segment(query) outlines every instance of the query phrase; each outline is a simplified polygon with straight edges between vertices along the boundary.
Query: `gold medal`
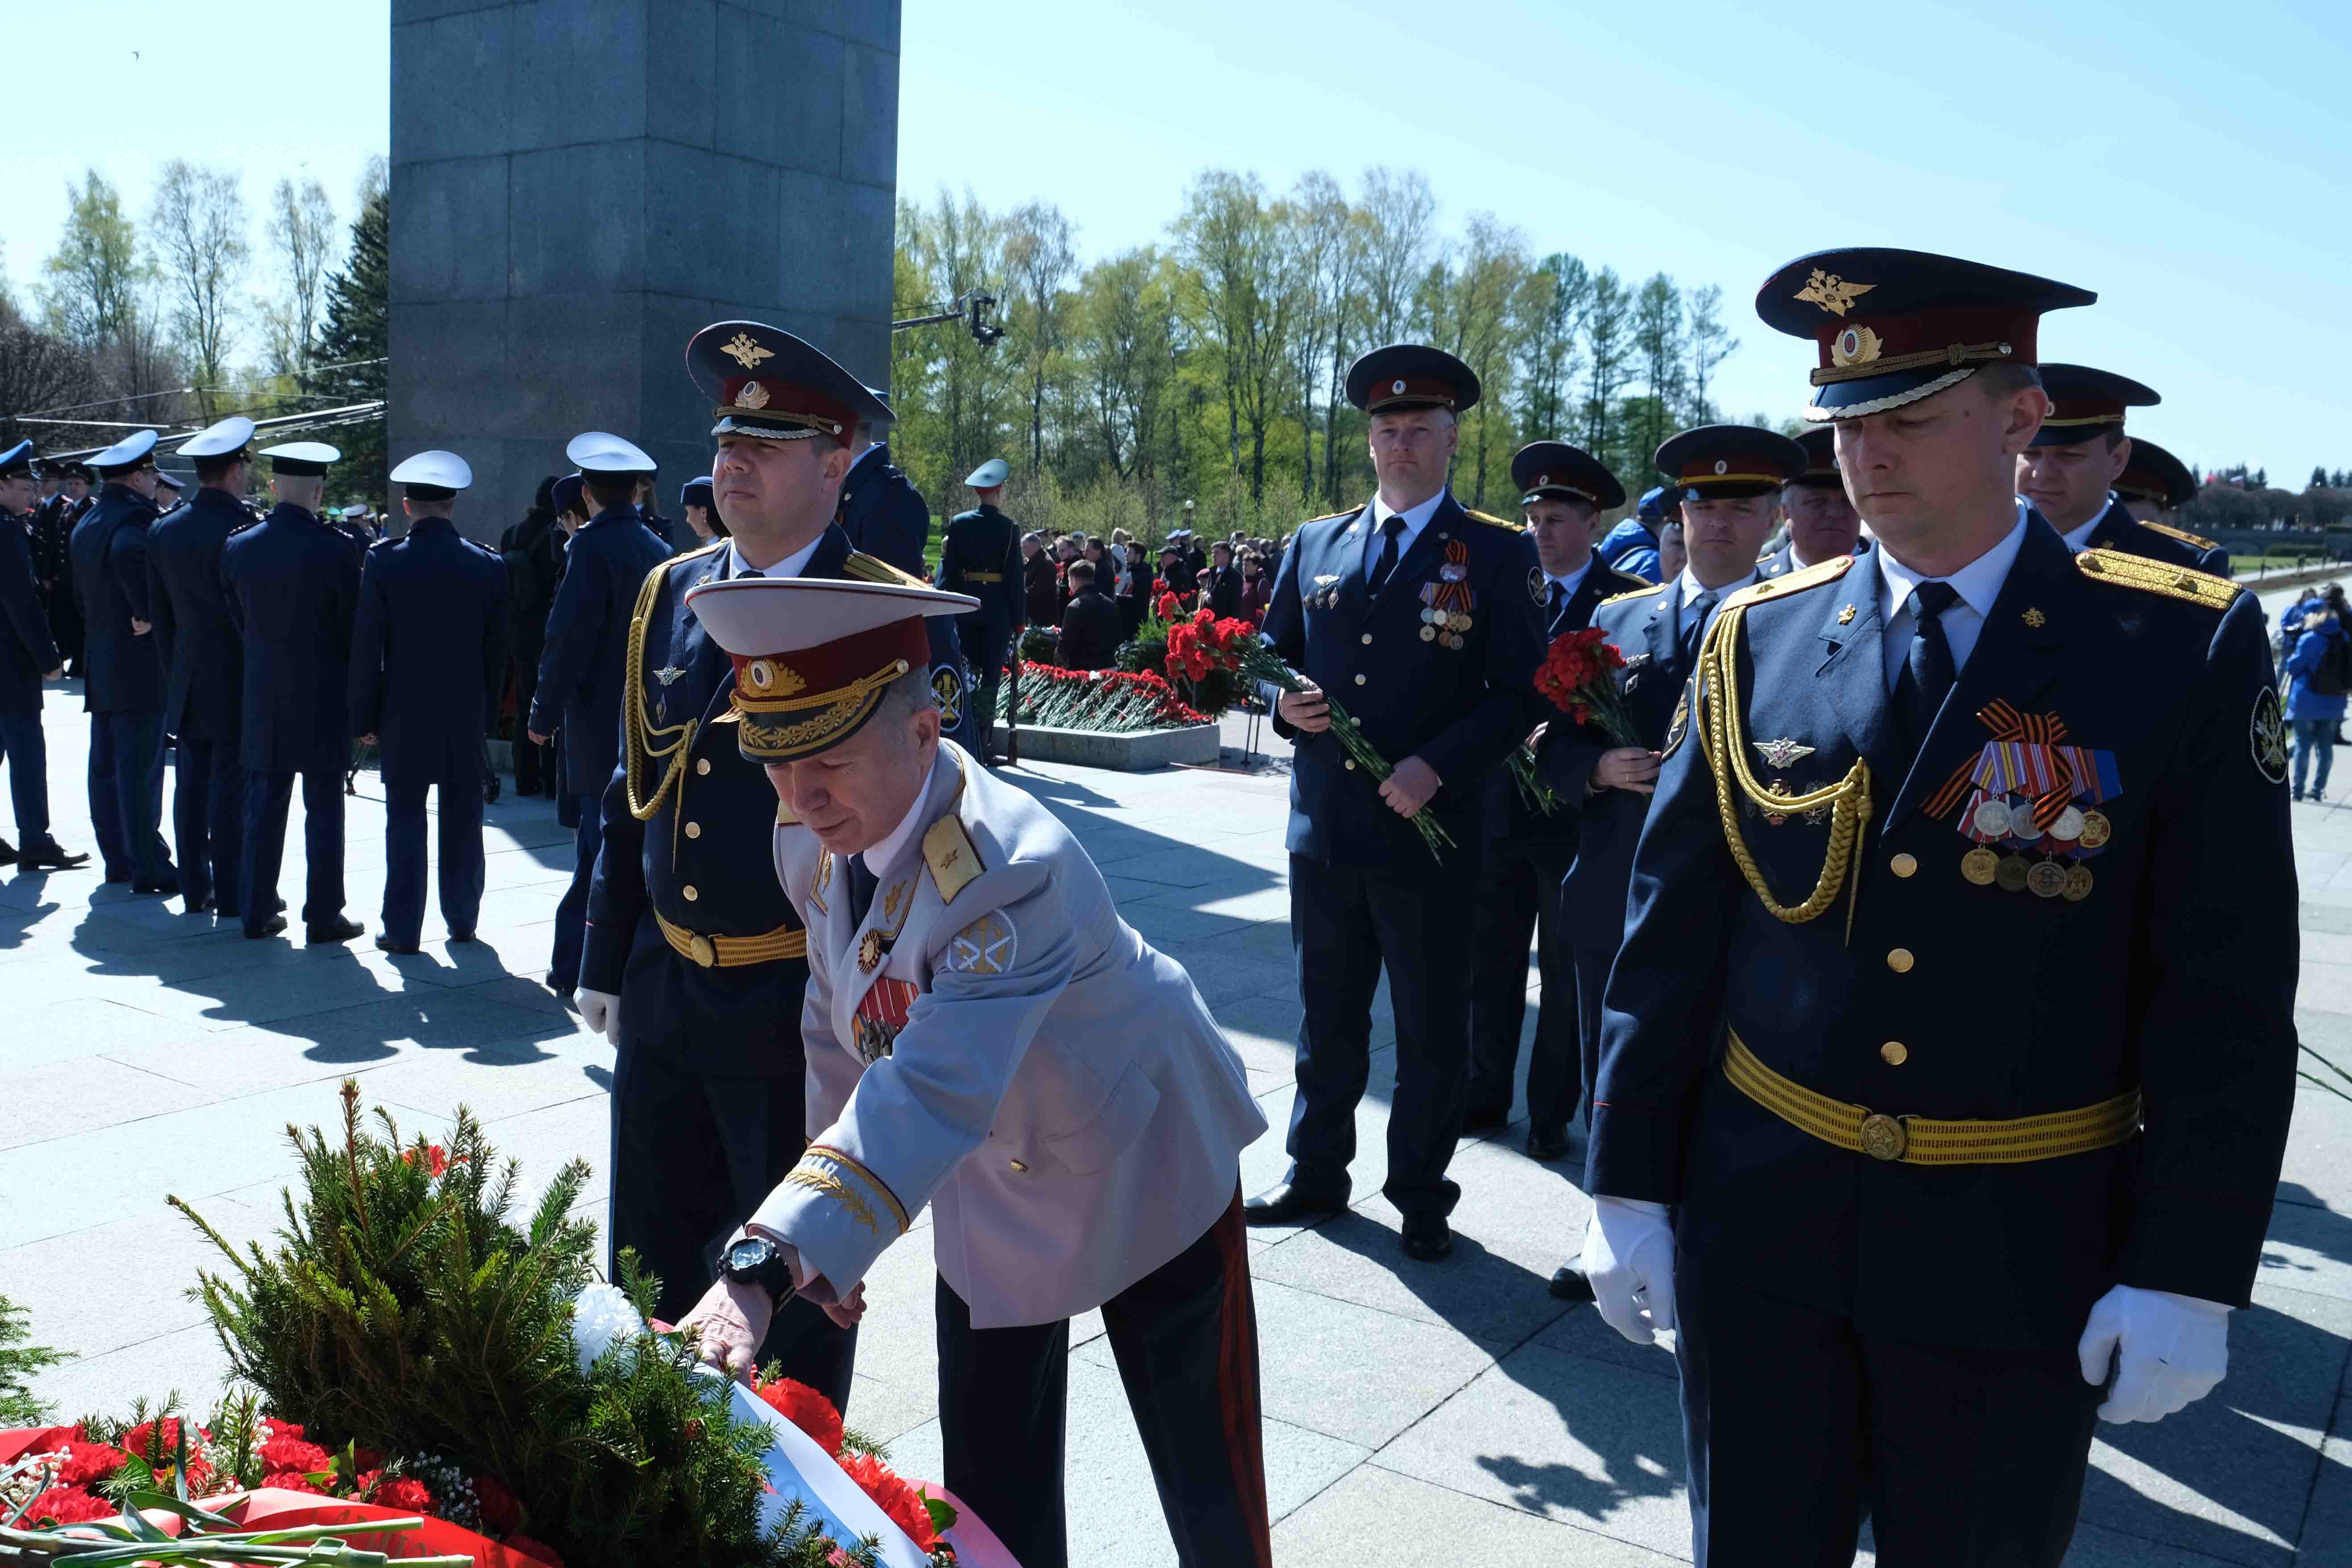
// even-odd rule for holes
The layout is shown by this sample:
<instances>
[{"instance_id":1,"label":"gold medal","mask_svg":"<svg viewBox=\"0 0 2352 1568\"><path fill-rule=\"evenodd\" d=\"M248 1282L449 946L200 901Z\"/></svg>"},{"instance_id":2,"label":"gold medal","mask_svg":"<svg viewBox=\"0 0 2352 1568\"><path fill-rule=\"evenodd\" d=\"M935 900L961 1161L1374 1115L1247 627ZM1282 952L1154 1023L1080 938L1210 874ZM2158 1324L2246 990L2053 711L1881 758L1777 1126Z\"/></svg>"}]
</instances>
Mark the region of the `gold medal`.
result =
<instances>
[{"instance_id":1,"label":"gold medal","mask_svg":"<svg viewBox=\"0 0 2352 1568\"><path fill-rule=\"evenodd\" d=\"M1962 875L1970 883L1980 887L1990 885L1995 881L2000 858L1990 849L1979 846L1964 855L1961 864Z\"/></svg>"},{"instance_id":2,"label":"gold medal","mask_svg":"<svg viewBox=\"0 0 2352 1568\"><path fill-rule=\"evenodd\" d=\"M2005 801L1999 798L1987 798L1977 805L1971 819L1977 833L1987 838L1998 838L2007 836L2012 829L2013 814Z\"/></svg>"},{"instance_id":3,"label":"gold medal","mask_svg":"<svg viewBox=\"0 0 2352 1568\"><path fill-rule=\"evenodd\" d=\"M1419 634L1421 640L1427 642L1435 640L1437 634L1435 627L1432 625L1424 625Z\"/></svg>"},{"instance_id":4,"label":"gold medal","mask_svg":"<svg viewBox=\"0 0 2352 1568\"><path fill-rule=\"evenodd\" d=\"M860 972L871 973L878 965L883 956L882 936L878 931L868 930L860 941L857 961Z\"/></svg>"},{"instance_id":5,"label":"gold medal","mask_svg":"<svg viewBox=\"0 0 2352 1568\"><path fill-rule=\"evenodd\" d=\"M2068 901L2080 901L2089 896L2094 884L2093 875L2085 866L2075 865L2067 871L2063 895Z\"/></svg>"},{"instance_id":6,"label":"gold medal","mask_svg":"<svg viewBox=\"0 0 2352 1568\"><path fill-rule=\"evenodd\" d=\"M2031 891L2038 897L2047 899L2058 897L2066 890L2068 879L2065 868L2056 861L2046 860L2032 865L2028 872L2027 884Z\"/></svg>"},{"instance_id":7,"label":"gold medal","mask_svg":"<svg viewBox=\"0 0 2352 1568\"><path fill-rule=\"evenodd\" d=\"M2063 809L2049 830L2051 837L2063 842L2074 842L2079 839L2084 829L2084 815L2078 807L2070 805Z\"/></svg>"},{"instance_id":8,"label":"gold medal","mask_svg":"<svg viewBox=\"0 0 2352 1568\"><path fill-rule=\"evenodd\" d=\"M2084 814L2079 838L2080 844L2086 848L2097 848L2108 842L2112 834L2112 823L2103 813L2094 810Z\"/></svg>"},{"instance_id":9,"label":"gold medal","mask_svg":"<svg viewBox=\"0 0 2352 1568\"><path fill-rule=\"evenodd\" d=\"M2009 855L2000 858L1996 868L1995 880L2002 891L2014 892L2024 890L2028 886L2030 875L2028 863L2020 856Z\"/></svg>"}]
</instances>

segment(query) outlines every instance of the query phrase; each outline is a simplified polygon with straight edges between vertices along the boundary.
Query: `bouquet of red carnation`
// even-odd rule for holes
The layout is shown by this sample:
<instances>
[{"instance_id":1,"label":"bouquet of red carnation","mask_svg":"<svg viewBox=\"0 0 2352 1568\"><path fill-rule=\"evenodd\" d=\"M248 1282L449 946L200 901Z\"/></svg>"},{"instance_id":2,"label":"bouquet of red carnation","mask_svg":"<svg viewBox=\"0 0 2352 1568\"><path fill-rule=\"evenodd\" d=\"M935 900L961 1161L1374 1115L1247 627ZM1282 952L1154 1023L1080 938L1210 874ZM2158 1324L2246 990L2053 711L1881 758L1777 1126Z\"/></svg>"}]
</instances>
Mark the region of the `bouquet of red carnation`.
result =
<instances>
[{"instance_id":1,"label":"bouquet of red carnation","mask_svg":"<svg viewBox=\"0 0 2352 1568\"><path fill-rule=\"evenodd\" d=\"M1177 621L1182 612L1177 596L1171 592L1166 590L1163 583L1155 584L1160 591L1154 606L1155 612L1160 620L1172 624Z\"/></svg>"},{"instance_id":2,"label":"bouquet of red carnation","mask_svg":"<svg viewBox=\"0 0 2352 1568\"><path fill-rule=\"evenodd\" d=\"M1256 626L1241 618L1218 619L1204 606L1189 620L1176 622L1170 626L1165 664L1170 676L1203 679L1213 668L1233 671L1252 681L1267 681L1292 694L1304 693L1307 684L1261 639ZM1394 767L1366 740L1359 725L1328 691L1321 693L1328 706L1331 734L1375 786L1391 777ZM1454 843L1426 808L1410 818L1435 858Z\"/></svg>"},{"instance_id":3,"label":"bouquet of red carnation","mask_svg":"<svg viewBox=\"0 0 2352 1568\"><path fill-rule=\"evenodd\" d=\"M1637 747L1643 743L1633 730L1616 676L1627 663L1620 648L1606 641L1602 628L1589 627L1563 634L1553 640L1533 679L1536 688L1576 723L1598 728L1615 747Z\"/></svg>"}]
</instances>

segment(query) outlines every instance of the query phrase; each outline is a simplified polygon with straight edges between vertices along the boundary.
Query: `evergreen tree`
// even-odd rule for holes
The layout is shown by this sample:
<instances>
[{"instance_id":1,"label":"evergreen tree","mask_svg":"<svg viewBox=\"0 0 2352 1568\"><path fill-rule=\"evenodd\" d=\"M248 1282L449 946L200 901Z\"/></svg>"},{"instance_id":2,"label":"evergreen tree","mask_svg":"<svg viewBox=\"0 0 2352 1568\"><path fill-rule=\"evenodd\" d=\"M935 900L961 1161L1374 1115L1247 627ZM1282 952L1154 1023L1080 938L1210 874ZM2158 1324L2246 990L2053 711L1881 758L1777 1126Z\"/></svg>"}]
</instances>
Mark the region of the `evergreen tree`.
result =
<instances>
[{"instance_id":1,"label":"evergreen tree","mask_svg":"<svg viewBox=\"0 0 2352 1568\"><path fill-rule=\"evenodd\" d=\"M379 191L370 198L352 227L351 249L343 268L329 280L326 314L314 360L319 368L302 378L303 391L331 398L320 406L336 407L383 399L387 384L388 327L388 194ZM389 489L385 421L380 413L370 419L336 427L328 436L345 456L337 471L348 489L367 498L380 498Z\"/></svg>"}]
</instances>

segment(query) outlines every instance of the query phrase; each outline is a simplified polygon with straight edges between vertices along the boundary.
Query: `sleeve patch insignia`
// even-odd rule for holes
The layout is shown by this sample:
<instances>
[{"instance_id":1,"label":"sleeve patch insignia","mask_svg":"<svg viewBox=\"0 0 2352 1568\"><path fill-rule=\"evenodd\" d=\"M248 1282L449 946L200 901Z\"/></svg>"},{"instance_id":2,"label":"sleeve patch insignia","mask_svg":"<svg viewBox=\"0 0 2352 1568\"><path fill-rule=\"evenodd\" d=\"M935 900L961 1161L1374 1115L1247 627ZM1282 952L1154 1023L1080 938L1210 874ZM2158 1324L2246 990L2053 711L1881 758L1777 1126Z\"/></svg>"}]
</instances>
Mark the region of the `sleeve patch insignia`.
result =
<instances>
[{"instance_id":1,"label":"sleeve patch insignia","mask_svg":"<svg viewBox=\"0 0 2352 1568\"><path fill-rule=\"evenodd\" d=\"M2256 699L2250 721L2251 748L2255 765L2263 777L2274 784L2284 784L2288 774L2288 753L2285 726L2275 689L2265 685Z\"/></svg>"},{"instance_id":2,"label":"sleeve patch insignia","mask_svg":"<svg viewBox=\"0 0 2352 1568\"><path fill-rule=\"evenodd\" d=\"M940 711L942 725L950 731L960 723L963 700L962 683L958 671L952 668L943 667L934 671L932 684L936 703Z\"/></svg>"},{"instance_id":3,"label":"sleeve patch insignia","mask_svg":"<svg viewBox=\"0 0 2352 1568\"><path fill-rule=\"evenodd\" d=\"M1683 742L1688 731L1693 704L1693 695L1698 681L1696 673L1686 684L1675 710L1661 754L1661 758L1671 757ZM1803 748L1810 752L1812 748Z\"/></svg>"},{"instance_id":4,"label":"sleeve patch insignia","mask_svg":"<svg viewBox=\"0 0 2352 1568\"><path fill-rule=\"evenodd\" d=\"M981 916L952 936L944 957L945 966L952 972L986 976L999 975L1011 970L1017 950L1017 931L1009 916L999 910Z\"/></svg>"}]
</instances>

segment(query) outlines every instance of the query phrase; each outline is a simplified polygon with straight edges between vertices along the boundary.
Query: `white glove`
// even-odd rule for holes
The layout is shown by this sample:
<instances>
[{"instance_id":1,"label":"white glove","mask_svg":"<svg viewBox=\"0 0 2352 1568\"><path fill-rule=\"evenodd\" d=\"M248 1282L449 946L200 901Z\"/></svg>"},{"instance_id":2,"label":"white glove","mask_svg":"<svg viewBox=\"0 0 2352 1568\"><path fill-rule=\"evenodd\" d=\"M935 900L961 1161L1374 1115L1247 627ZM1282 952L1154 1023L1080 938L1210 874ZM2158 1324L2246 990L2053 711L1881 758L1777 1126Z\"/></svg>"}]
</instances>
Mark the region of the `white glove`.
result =
<instances>
[{"instance_id":1,"label":"white glove","mask_svg":"<svg viewBox=\"0 0 2352 1568\"><path fill-rule=\"evenodd\" d=\"M2115 1384L2096 1415L2111 1423L2154 1422L2204 1396L2224 1378L2228 1363L2227 1321L2231 1307L2196 1297L2118 1284L2095 1303L2077 1349L2083 1378L2095 1386L2105 1383L2112 1361L2116 1371Z\"/></svg>"},{"instance_id":2,"label":"white glove","mask_svg":"<svg viewBox=\"0 0 2352 1568\"><path fill-rule=\"evenodd\" d=\"M620 1000L618 995L583 986L577 990L576 997L581 1017L590 1030L603 1035L616 1046L619 1038Z\"/></svg>"},{"instance_id":3,"label":"white glove","mask_svg":"<svg viewBox=\"0 0 2352 1568\"><path fill-rule=\"evenodd\" d=\"M1672 1331L1675 1325L1674 1293L1674 1239L1666 1205L1653 1202L1599 1196L1580 1258L1583 1272L1593 1291L1597 1309L1607 1323L1633 1343L1652 1343L1656 1331Z\"/></svg>"}]
</instances>

